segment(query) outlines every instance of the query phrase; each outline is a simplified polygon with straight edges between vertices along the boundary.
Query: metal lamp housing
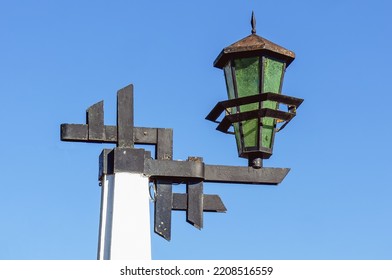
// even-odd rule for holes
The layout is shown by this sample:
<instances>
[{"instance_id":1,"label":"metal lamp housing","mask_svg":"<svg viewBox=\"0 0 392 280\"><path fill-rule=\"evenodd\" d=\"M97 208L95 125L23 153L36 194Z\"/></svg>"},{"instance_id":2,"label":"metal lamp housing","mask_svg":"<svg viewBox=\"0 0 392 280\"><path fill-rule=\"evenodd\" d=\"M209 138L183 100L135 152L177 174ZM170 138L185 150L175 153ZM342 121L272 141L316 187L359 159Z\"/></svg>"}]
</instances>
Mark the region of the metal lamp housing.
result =
<instances>
[{"instance_id":1,"label":"metal lamp housing","mask_svg":"<svg viewBox=\"0 0 392 280\"><path fill-rule=\"evenodd\" d=\"M214 66L223 70L225 76L228 98L230 100L256 95L261 95L269 93L281 94L284 75L286 68L295 58L295 53L257 35L252 30L252 34L223 49L214 62ZM267 159L272 155L277 119L270 117L258 117L233 123L234 130L239 156L251 160L258 159ZM279 105L276 101L267 100L233 107L225 114L234 114L258 110L265 108L277 110Z\"/></svg>"}]
</instances>

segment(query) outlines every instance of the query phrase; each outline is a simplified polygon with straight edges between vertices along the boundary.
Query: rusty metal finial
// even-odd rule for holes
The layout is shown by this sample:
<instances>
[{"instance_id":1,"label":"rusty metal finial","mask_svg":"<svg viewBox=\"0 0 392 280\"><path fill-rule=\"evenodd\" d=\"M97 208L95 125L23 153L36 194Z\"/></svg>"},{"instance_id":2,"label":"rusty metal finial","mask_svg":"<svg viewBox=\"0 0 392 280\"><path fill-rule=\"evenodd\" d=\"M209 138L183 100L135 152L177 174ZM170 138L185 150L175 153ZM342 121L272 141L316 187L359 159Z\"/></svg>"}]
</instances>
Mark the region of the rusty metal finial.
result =
<instances>
[{"instance_id":1,"label":"rusty metal finial","mask_svg":"<svg viewBox=\"0 0 392 280\"><path fill-rule=\"evenodd\" d=\"M256 34L256 21L254 13L254 11L252 11L251 22L252 29L251 33L254 34Z\"/></svg>"}]
</instances>

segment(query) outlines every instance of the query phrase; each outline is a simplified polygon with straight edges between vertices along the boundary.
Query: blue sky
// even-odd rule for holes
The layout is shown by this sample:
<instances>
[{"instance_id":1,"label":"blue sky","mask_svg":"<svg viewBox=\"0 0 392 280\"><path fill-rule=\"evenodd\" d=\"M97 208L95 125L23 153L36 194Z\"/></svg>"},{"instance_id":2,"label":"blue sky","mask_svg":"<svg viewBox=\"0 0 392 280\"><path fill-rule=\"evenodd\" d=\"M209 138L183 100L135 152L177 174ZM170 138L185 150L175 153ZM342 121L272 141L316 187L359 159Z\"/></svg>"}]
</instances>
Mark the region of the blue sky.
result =
<instances>
[{"instance_id":1,"label":"blue sky","mask_svg":"<svg viewBox=\"0 0 392 280\"><path fill-rule=\"evenodd\" d=\"M105 101L105 124L115 124L116 91L133 82L135 89L135 126L174 128L174 159L185 159L189 156L201 156L209 164L246 165L246 161L237 157L234 138L215 131L215 125L203 119L217 102L226 98L225 85L222 71L211 66L222 48L250 34L250 14L255 10L258 34L295 52L297 58L287 69L283 90L285 94L306 99L295 118L276 138L273 156L263 164L269 167L291 167L291 171L279 187L214 184L205 184L204 192L220 194L228 210L226 214L207 213L204 217L204 229L200 231L185 223L185 213L173 213L172 241L168 242L153 233L152 240L153 259L392 259L392 190L390 181L392 170L392 139L390 114L392 99L391 72L392 26L390 1L350 1L346 0L316 1L75 1L1 1L0 6L0 70L2 173L0 203L0 259L96 259L100 195L97 178L99 153L110 145L60 142L60 123L84 123L86 108L101 100ZM180 186L174 190L181 192L185 188Z\"/></svg>"}]
</instances>

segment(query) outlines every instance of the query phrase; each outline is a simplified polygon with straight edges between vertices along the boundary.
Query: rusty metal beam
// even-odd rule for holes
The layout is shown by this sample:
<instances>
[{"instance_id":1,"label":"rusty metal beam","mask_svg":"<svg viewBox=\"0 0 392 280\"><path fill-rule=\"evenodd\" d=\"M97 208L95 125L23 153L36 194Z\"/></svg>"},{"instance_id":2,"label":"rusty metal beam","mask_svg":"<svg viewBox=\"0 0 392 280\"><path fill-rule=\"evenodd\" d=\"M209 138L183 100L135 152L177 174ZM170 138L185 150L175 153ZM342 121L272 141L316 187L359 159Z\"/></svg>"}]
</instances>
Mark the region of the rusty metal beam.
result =
<instances>
[{"instance_id":1,"label":"rusty metal beam","mask_svg":"<svg viewBox=\"0 0 392 280\"><path fill-rule=\"evenodd\" d=\"M281 183L290 170L289 168L264 168L256 169L252 167L229 166L211 165L205 165L204 171L205 175L204 178L204 182L221 183L251 184L257 184L276 185Z\"/></svg>"},{"instance_id":2,"label":"rusty metal beam","mask_svg":"<svg viewBox=\"0 0 392 280\"><path fill-rule=\"evenodd\" d=\"M132 84L118 91L117 96L117 146L124 148L131 148L134 146L133 135L134 122L133 109L133 86Z\"/></svg>"},{"instance_id":3,"label":"rusty metal beam","mask_svg":"<svg viewBox=\"0 0 392 280\"><path fill-rule=\"evenodd\" d=\"M105 125L104 128L105 133L103 137L99 139L97 138L89 138L89 124L61 124L60 137L61 141L70 142L79 142L102 143L110 143L117 144L117 126ZM155 145L157 142L157 132L161 128L154 128L134 127L133 131L133 135L134 143L137 144Z\"/></svg>"},{"instance_id":4,"label":"rusty metal beam","mask_svg":"<svg viewBox=\"0 0 392 280\"><path fill-rule=\"evenodd\" d=\"M227 132L231 125L234 123L247 120L265 117L269 117L283 120L288 121L295 117L295 114L267 108L263 108L263 109L254 110L250 111L242 112L234 114L226 115L220 123L216 129L222 132Z\"/></svg>"},{"instance_id":5,"label":"rusty metal beam","mask_svg":"<svg viewBox=\"0 0 392 280\"><path fill-rule=\"evenodd\" d=\"M217 118L227 109L233 107L254 103L266 101L273 101L284 104L289 105L294 105L297 109L301 105L304 100L299 98L289 96L281 94L278 94L270 92L260 93L254 95L243 97L222 101L218 102L215 106L207 116L206 119L211 121L216 122Z\"/></svg>"},{"instance_id":6,"label":"rusty metal beam","mask_svg":"<svg viewBox=\"0 0 392 280\"><path fill-rule=\"evenodd\" d=\"M203 194L203 211L206 212L214 212L223 213L227 211L227 210L221 199L219 196L220 195ZM187 210L188 206L188 201L187 194L185 193L173 193L173 198L172 209L175 210Z\"/></svg>"},{"instance_id":7,"label":"rusty metal beam","mask_svg":"<svg viewBox=\"0 0 392 280\"><path fill-rule=\"evenodd\" d=\"M169 241L171 238L171 218L173 198L172 185L170 181L156 180L156 186L154 214L154 229L155 233L159 234L164 238ZM172 129L157 129L157 142L155 151L156 153L155 158L159 160L171 160L173 155L173 133Z\"/></svg>"},{"instance_id":8,"label":"rusty metal beam","mask_svg":"<svg viewBox=\"0 0 392 280\"><path fill-rule=\"evenodd\" d=\"M203 226L203 183L201 182L189 182L186 187L187 191L187 221L194 226L200 230Z\"/></svg>"}]
</instances>

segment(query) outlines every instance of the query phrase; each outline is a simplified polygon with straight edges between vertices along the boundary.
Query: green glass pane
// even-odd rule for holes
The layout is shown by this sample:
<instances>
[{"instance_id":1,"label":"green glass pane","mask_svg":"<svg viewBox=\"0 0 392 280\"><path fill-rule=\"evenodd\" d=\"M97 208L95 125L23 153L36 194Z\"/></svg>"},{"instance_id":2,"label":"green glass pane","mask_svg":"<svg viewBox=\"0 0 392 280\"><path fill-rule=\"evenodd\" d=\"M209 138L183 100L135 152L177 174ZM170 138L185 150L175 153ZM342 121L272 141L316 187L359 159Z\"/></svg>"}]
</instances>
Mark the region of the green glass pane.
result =
<instances>
[{"instance_id":1,"label":"green glass pane","mask_svg":"<svg viewBox=\"0 0 392 280\"><path fill-rule=\"evenodd\" d=\"M234 87L232 71L231 67L231 63L229 62L224 69L224 71L226 83L228 97L229 99L233 99L235 98L235 94ZM239 128L239 123L234 123L233 125L234 129L237 146L238 151L242 150L241 149L240 133ZM234 107L229 109L232 111L230 112L234 114L237 113L237 109L238 108Z\"/></svg>"},{"instance_id":2,"label":"green glass pane","mask_svg":"<svg viewBox=\"0 0 392 280\"><path fill-rule=\"evenodd\" d=\"M226 83L228 98L230 99L234 99L235 97L234 87L233 82L233 78L231 68L231 64L230 62L224 67L224 71Z\"/></svg>"},{"instance_id":3,"label":"green glass pane","mask_svg":"<svg viewBox=\"0 0 392 280\"><path fill-rule=\"evenodd\" d=\"M237 87L238 97L244 97L257 94L260 92L259 87L260 82L259 65L259 57L254 57L252 58L244 58L235 60L235 71ZM254 119L252 120L244 121L241 123L244 139L244 144L245 148L252 147L257 147L258 137L258 131L259 119ZM259 109L259 103L249 104L240 106L240 112L244 112Z\"/></svg>"},{"instance_id":4,"label":"green glass pane","mask_svg":"<svg viewBox=\"0 0 392 280\"><path fill-rule=\"evenodd\" d=\"M281 84L283 75L284 67L284 63L279 61L264 57L263 60L264 78L263 83L263 87L262 91L267 92L280 93ZM272 118L262 118L263 129L262 130L262 146L268 148L272 148L272 143L276 120ZM277 102L269 101L263 101L263 108L277 109Z\"/></svg>"}]
</instances>

